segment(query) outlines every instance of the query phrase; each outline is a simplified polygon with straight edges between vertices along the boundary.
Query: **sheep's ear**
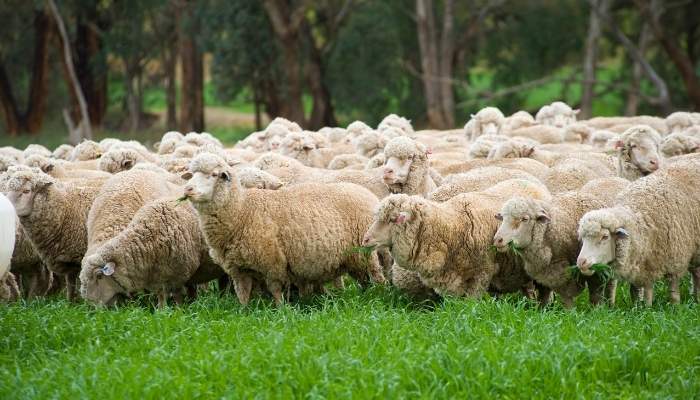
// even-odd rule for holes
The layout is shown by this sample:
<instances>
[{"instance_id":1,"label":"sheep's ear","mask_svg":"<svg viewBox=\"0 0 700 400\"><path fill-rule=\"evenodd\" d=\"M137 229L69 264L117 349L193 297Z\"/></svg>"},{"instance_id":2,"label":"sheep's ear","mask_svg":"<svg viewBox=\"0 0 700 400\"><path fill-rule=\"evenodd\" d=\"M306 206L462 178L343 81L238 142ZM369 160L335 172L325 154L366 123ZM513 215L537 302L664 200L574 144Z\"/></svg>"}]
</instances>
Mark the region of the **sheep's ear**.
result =
<instances>
[{"instance_id":1,"label":"sheep's ear","mask_svg":"<svg viewBox=\"0 0 700 400\"><path fill-rule=\"evenodd\" d=\"M574 109L573 112L574 115L576 115L580 113L580 109Z\"/></svg>"},{"instance_id":2,"label":"sheep's ear","mask_svg":"<svg viewBox=\"0 0 700 400\"><path fill-rule=\"evenodd\" d=\"M225 171L222 171L219 175L219 177L223 180L227 182L229 182L231 181L231 177L229 172Z\"/></svg>"},{"instance_id":3,"label":"sheep's ear","mask_svg":"<svg viewBox=\"0 0 700 400\"><path fill-rule=\"evenodd\" d=\"M115 263L111 262L110 262L106 264L100 269L101 273L105 275L106 276L110 276L114 274L115 270Z\"/></svg>"},{"instance_id":4,"label":"sheep's ear","mask_svg":"<svg viewBox=\"0 0 700 400\"><path fill-rule=\"evenodd\" d=\"M186 171L182 173L181 178L184 180L190 180L192 178L193 174L191 172L187 171Z\"/></svg>"},{"instance_id":5,"label":"sheep's ear","mask_svg":"<svg viewBox=\"0 0 700 400\"><path fill-rule=\"evenodd\" d=\"M627 231L623 228L617 228L615 231L615 236L620 239L629 237L629 235Z\"/></svg>"},{"instance_id":6,"label":"sheep's ear","mask_svg":"<svg viewBox=\"0 0 700 400\"><path fill-rule=\"evenodd\" d=\"M122 161L122 168L127 169L131 169L133 166L133 160L127 160L129 159Z\"/></svg>"},{"instance_id":7,"label":"sheep's ear","mask_svg":"<svg viewBox=\"0 0 700 400\"><path fill-rule=\"evenodd\" d=\"M52 164L46 164L42 169L43 172L48 174L49 173L54 170L54 165Z\"/></svg>"},{"instance_id":8,"label":"sheep's ear","mask_svg":"<svg viewBox=\"0 0 700 400\"><path fill-rule=\"evenodd\" d=\"M535 151L535 147L533 146L526 146L523 151L523 157L530 157L534 152Z\"/></svg>"},{"instance_id":9,"label":"sheep's ear","mask_svg":"<svg viewBox=\"0 0 700 400\"><path fill-rule=\"evenodd\" d=\"M536 219L536 221L540 223L547 223L550 221L550 217L543 211L541 211L537 214Z\"/></svg>"}]
</instances>

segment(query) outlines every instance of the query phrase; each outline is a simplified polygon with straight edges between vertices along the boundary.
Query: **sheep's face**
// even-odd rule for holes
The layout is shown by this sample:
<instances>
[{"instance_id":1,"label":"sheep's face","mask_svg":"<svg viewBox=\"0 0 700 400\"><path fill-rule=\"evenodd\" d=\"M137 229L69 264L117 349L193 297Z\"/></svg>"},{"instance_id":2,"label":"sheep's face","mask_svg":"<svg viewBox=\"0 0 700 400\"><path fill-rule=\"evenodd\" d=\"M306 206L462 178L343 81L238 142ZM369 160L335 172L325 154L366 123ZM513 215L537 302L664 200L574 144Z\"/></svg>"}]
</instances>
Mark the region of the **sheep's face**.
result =
<instances>
[{"instance_id":1,"label":"sheep's face","mask_svg":"<svg viewBox=\"0 0 700 400\"><path fill-rule=\"evenodd\" d=\"M572 122L571 119L572 119L569 115L561 113L556 113L553 117L551 121L551 125L552 125L559 128L563 128L567 126L568 124Z\"/></svg>"},{"instance_id":2,"label":"sheep's face","mask_svg":"<svg viewBox=\"0 0 700 400\"><path fill-rule=\"evenodd\" d=\"M387 247L391 245L391 223L377 220L375 220L370 226L364 236L362 241L363 246L368 246Z\"/></svg>"},{"instance_id":3,"label":"sheep's face","mask_svg":"<svg viewBox=\"0 0 700 400\"><path fill-rule=\"evenodd\" d=\"M533 239L533 235L536 224L547 224L550 220L548 216L543 210L534 215L524 212L519 212L513 213L507 212L503 212L496 214L495 218L500 221L500 225L494 237L494 245L499 252L505 252L508 248L508 243L512 242L517 248L525 248L529 246Z\"/></svg>"},{"instance_id":4,"label":"sheep's face","mask_svg":"<svg viewBox=\"0 0 700 400\"><path fill-rule=\"evenodd\" d=\"M485 121L481 123L482 133L482 134L487 135L494 135L499 134L500 128L499 124L495 121L491 120L489 121Z\"/></svg>"},{"instance_id":5,"label":"sheep's face","mask_svg":"<svg viewBox=\"0 0 700 400\"><path fill-rule=\"evenodd\" d=\"M623 147L622 151L626 151L629 155L630 161L643 172L647 173L651 173L657 170L660 166L661 157L658 150L658 146L656 142L649 138L635 138L624 144L619 141L617 147Z\"/></svg>"},{"instance_id":6,"label":"sheep's face","mask_svg":"<svg viewBox=\"0 0 700 400\"><path fill-rule=\"evenodd\" d=\"M198 203L211 202L214 198L218 186L223 183L230 184L231 180L231 172L223 168L216 168L208 173L199 171L193 173L187 172L181 177L188 181L184 189L184 196L194 203Z\"/></svg>"},{"instance_id":7,"label":"sheep's face","mask_svg":"<svg viewBox=\"0 0 700 400\"><path fill-rule=\"evenodd\" d=\"M414 160L414 157L403 158L393 157L389 157L386 161L383 172L383 180L386 185L401 185L406 183Z\"/></svg>"},{"instance_id":8,"label":"sheep's face","mask_svg":"<svg viewBox=\"0 0 700 400\"><path fill-rule=\"evenodd\" d=\"M629 233L623 228L619 228L612 230L603 228L592 232L587 232L581 235L582 248L577 259L577 264L582 274L589 276L595 272L590 268L595 264L609 264L616 260L616 249L618 240L627 238Z\"/></svg>"},{"instance_id":9,"label":"sheep's face","mask_svg":"<svg viewBox=\"0 0 700 400\"><path fill-rule=\"evenodd\" d=\"M494 146L490 152L489 151L488 159L499 160L497 159L512 158L517 158L521 157L521 155L516 147L513 143L507 142L503 142Z\"/></svg>"},{"instance_id":10,"label":"sheep's face","mask_svg":"<svg viewBox=\"0 0 700 400\"><path fill-rule=\"evenodd\" d=\"M109 262L103 265L97 265L98 257L91 257L86 261L88 265L85 273L81 274L81 296L87 300L96 304L107 307L115 305L121 295L128 295L120 285L116 281L113 276L114 272L117 267L115 263Z\"/></svg>"},{"instance_id":11,"label":"sheep's face","mask_svg":"<svg viewBox=\"0 0 700 400\"><path fill-rule=\"evenodd\" d=\"M282 144L282 138L278 136L274 136L268 140L266 144L267 151L272 151L276 152L279 151Z\"/></svg>"},{"instance_id":12,"label":"sheep's face","mask_svg":"<svg viewBox=\"0 0 700 400\"><path fill-rule=\"evenodd\" d=\"M34 206L37 195L41 196L52 183L50 182L33 182L26 180L19 185L12 185L6 196L14 206L17 216L22 217L28 217L34 210Z\"/></svg>"}]
</instances>

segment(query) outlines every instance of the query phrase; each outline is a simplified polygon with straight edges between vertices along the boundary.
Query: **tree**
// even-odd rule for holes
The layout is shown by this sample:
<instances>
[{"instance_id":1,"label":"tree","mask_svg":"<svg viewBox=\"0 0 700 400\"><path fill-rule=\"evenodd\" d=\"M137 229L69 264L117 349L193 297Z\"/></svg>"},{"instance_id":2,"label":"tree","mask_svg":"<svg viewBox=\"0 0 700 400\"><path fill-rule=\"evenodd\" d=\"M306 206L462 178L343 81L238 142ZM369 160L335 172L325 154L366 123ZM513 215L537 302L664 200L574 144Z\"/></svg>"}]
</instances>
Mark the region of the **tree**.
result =
<instances>
[{"instance_id":1,"label":"tree","mask_svg":"<svg viewBox=\"0 0 700 400\"><path fill-rule=\"evenodd\" d=\"M34 35L33 54L31 65L31 75L26 110L21 112L5 62L5 57L0 52L0 105L4 115L7 132L14 136L21 132L35 133L41 129L46 109L46 100L48 89L49 57L49 51L51 39L55 32L55 26L52 18L45 9L38 9L33 11L33 31Z\"/></svg>"},{"instance_id":2,"label":"tree","mask_svg":"<svg viewBox=\"0 0 700 400\"><path fill-rule=\"evenodd\" d=\"M583 65L583 74L582 93L579 118L586 119L592 117L592 104L595 93L594 92L596 76L596 66L598 58L598 42L602 32L600 14L606 14L610 4L609 0L592 0L590 3L591 8L589 20L589 24Z\"/></svg>"},{"instance_id":3,"label":"tree","mask_svg":"<svg viewBox=\"0 0 700 400\"><path fill-rule=\"evenodd\" d=\"M182 93L180 107L180 130L184 132L194 131L199 132L204 131L204 80L203 57L197 41L200 30L200 23L194 12L194 2L187 0L179 0L178 11L179 36L178 38L182 77Z\"/></svg>"}]
</instances>

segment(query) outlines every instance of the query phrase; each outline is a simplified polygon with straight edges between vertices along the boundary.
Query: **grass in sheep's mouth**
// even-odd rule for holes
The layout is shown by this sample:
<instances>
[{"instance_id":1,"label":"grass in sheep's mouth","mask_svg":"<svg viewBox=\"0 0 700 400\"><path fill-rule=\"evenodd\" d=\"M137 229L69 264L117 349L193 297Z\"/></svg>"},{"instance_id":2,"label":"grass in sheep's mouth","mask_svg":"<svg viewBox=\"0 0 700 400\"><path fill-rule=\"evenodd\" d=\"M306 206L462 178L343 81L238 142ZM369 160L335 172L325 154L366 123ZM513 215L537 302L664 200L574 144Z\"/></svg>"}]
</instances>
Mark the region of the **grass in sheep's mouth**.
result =
<instances>
[{"instance_id":1,"label":"grass in sheep's mouth","mask_svg":"<svg viewBox=\"0 0 700 400\"><path fill-rule=\"evenodd\" d=\"M614 273L612 268L607 264L602 264L598 263L592 265L591 268L594 272L594 275L597 275L606 283L614 277ZM580 270L578 266L574 265L569 267L569 271L572 278L578 282L582 281L584 277Z\"/></svg>"},{"instance_id":2,"label":"grass in sheep's mouth","mask_svg":"<svg viewBox=\"0 0 700 400\"><path fill-rule=\"evenodd\" d=\"M353 254L355 253L364 255L365 257L369 257L376 247L377 246L373 245L371 246L358 246L351 248L350 253Z\"/></svg>"},{"instance_id":3,"label":"grass in sheep's mouth","mask_svg":"<svg viewBox=\"0 0 700 400\"><path fill-rule=\"evenodd\" d=\"M507 243L508 252L512 254L517 257L522 257L522 248L518 247L512 240ZM494 252L494 253L498 251L498 247L494 245L490 245L489 248L490 251Z\"/></svg>"},{"instance_id":4,"label":"grass in sheep's mouth","mask_svg":"<svg viewBox=\"0 0 700 400\"><path fill-rule=\"evenodd\" d=\"M176 200L176 205L178 205L185 201L187 201L189 199L188 196L183 196L177 199Z\"/></svg>"}]
</instances>

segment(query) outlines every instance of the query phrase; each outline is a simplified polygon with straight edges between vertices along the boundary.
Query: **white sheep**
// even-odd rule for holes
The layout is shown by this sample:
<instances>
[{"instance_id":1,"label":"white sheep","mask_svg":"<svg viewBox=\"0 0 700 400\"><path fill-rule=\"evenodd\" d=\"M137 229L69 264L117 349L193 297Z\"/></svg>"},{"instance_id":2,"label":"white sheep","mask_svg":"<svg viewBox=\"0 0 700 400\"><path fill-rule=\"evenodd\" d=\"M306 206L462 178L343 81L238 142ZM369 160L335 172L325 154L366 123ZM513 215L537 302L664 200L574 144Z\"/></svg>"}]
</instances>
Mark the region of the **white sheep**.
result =
<instances>
[{"instance_id":1,"label":"white sheep","mask_svg":"<svg viewBox=\"0 0 700 400\"><path fill-rule=\"evenodd\" d=\"M15 245L15 233L17 228L15 211L14 207L4 194L0 193L0 280L4 279L4 278L9 271L12 257Z\"/></svg>"},{"instance_id":2,"label":"white sheep","mask_svg":"<svg viewBox=\"0 0 700 400\"><path fill-rule=\"evenodd\" d=\"M700 152L700 137L689 136L684 133L673 133L663 138L659 147L660 150L663 155L668 158L691 153L696 153Z\"/></svg>"},{"instance_id":3,"label":"white sheep","mask_svg":"<svg viewBox=\"0 0 700 400\"><path fill-rule=\"evenodd\" d=\"M497 107L485 107L472 116L470 121L465 126L465 132L467 136L472 141L483 135L501 135L506 122L506 120L502 112Z\"/></svg>"},{"instance_id":4,"label":"white sheep","mask_svg":"<svg viewBox=\"0 0 700 400\"><path fill-rule=\"evenodd\" d=\"M661 137L657 131L646 125L636 125L623 133L615 144L618 155L617 169L618 175L629 180L634 180L658 170L661 165L662 158L659 152L659 145L661 141Z\"/></svg>"}]
</instances>

